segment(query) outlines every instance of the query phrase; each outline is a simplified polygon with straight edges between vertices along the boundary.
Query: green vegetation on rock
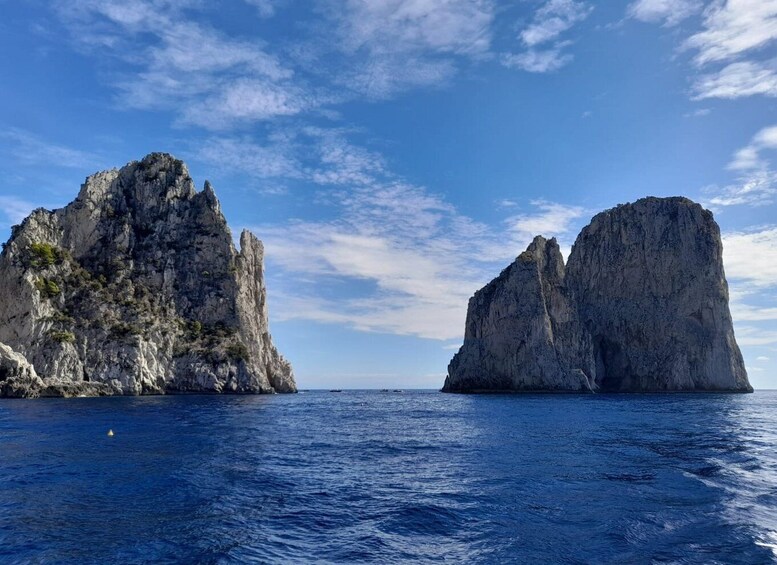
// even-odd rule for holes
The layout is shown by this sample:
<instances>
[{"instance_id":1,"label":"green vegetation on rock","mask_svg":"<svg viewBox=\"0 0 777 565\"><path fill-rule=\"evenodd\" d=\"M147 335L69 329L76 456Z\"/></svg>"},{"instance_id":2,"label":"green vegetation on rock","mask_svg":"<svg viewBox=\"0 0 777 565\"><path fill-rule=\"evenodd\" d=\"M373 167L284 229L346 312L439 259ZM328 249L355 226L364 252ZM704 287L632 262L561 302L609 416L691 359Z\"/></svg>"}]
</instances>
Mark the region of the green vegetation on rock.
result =
<instances>
[{"instance_id":1,"label":"green vegetation on rock","mask_svg":"<svg viewBox=\"0 0 777 565\"><path fill-rule=\"evenodd\" d=\"M227 348L227 353L231 358L243 360L248 360L249 354L247 347L241 342L231 343Z\"/></svg>"},{"instance_id":2,"label":"green vegetation on rock","mask_svg":"<svg viewBox=\"0 0 777 565\"><path fill-rule=\"evenodd\" d=\"M44 277L40 277L36 280L35 285L37 289L43 297L47 298L51 298L57 296L61 294L61 290L58 284L54 280L48 279Z\"/></svg>"},{"instance_id":3,"label":"green vegetation on rock","mask_svg":"<svg viewBox=\"0 0 777 565\"><path fill-rule=\"evenodd\" d=\"M63 312L57 311L53 315L43 318L43 321L48 322L71 325L75 322L74 318Z\"/></svg>"},{"instance_id":4,"label":"green vegetation on rock","mask_svg":"<svg viewBox=\"0 0 777 565\"><path fill-rule=\"evenodd\" d=\"M73 343L75 340L75 336L72 332L66 331L62 331L52 330L48 332L49 337L53 340L60 343Z\"/></svg>"},{"instance_id":5,"label":"green vegetation on rock","mask_svg":"<svg viewBox=\"0 0 777 565\"><path fill-rule=\"evenodd\" d=\"M29 246L29 253L28 266L37 269L42 269L60 263L63 257L62 252L56 247L47 243L34 242Z\"/></svg>"}]
</instances>

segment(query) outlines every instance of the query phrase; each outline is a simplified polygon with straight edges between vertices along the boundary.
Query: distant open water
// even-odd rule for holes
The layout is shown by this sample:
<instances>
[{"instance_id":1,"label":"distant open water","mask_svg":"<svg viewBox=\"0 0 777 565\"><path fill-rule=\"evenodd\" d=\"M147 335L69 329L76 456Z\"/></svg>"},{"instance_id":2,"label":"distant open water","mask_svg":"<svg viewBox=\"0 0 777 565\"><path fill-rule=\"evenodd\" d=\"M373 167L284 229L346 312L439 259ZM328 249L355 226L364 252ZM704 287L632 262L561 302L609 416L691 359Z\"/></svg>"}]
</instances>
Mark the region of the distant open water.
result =
<instances>
[{"instance_id":1,"label":"distant open water","mask_svg":"<svg viewBox=\"0 0 777 565\"><path fill-rule=\"evenodd\" d=\"M236 397L196 396L19 401L0 402L0 563L89 563L182 562L188 563L303 562L606 563L777 563L777 392L747 395L457 396L428 391L397 393L347 392L312 392L291 396Z\"/></svg>"}]
</instances>

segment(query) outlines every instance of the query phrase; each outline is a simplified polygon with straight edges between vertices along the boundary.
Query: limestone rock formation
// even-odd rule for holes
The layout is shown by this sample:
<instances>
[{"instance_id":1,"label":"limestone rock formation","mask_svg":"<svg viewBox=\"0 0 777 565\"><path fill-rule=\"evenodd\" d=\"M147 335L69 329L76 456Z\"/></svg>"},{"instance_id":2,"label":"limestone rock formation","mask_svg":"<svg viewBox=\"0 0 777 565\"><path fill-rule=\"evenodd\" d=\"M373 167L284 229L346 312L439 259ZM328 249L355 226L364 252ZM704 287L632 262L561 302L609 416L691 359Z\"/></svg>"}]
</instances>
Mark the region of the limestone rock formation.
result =
<instances>
[{"instance_id":1,"label":"limestone rock formation","mask_svg":"<svg viewBox=\"0 0 777 565\"><path fill-rule=\"evenodd\" d=\"M43 382L37 374L33 366L20 354L14 351L6 345L0 343L0 396L7 397L32 397L39 396L39 392L44 387Z\"/></svg>"},{"instance_id":2,"label":"limestone rock formation","mask_svg":"<svg viewBox=\"0 0 777 565\"><path fill-rule=\"evenodd\" d=\"M728 292L722 262L722 246L719 229L710 212L685 198L647 198L598 214L577 238L565 270L556 242L537 238L516 261L470 300L464 344L451 363L443 390L453 392L503 391L596 391L621 392L688 391L752 391L734 335L728 304Z\"/></svg>"},{"instance_id":3,"label":"limestone rock formation","mask_svg":"<svg viewBox=\"0 0 777 565\"><path fill-rule=\"evenodd\" d=\"M742 357L735 339L728 302L728 288L724 273L720 233L711 213L686 198L647 198L597 214L578 237L568 260L567 283L574 294L581 317L592 337L598 386L604 391L635 391L698 390L751 391Z\"/></svg>"},{"instance_id":4,"label":"limestone rock formation","mask_svg":"<svg viewBox=\"0 0 777 565\"><path fill-rule=\"evenodd\" d=\"M469 303L464 345L452 361L443 391L591 391L595 386L593 379L594 367L589 337L584 331L568 298L564 282L564 263L556 239L546 240L540 236L498 277L476 293Z\"/></svg>"},{"instance_id":5,"label":"limestone rock formation","mask_svg":"<svg viewBox=\"0 0 777 565\"><path fill-rule=\"evenodd\" d=\"M155 153L123 167L89 176L75 201L58 211L35 210L20 226L16 226L0 257L0 341L28 360L40 379L24 396L48 395L157 394L173 392L254 393L292 392L296 390L291 367L277 352L269 335L261 242L248 232L242 233L238 252L212 187L206 182L204 190L197 192L184 163L167 154ZM10 395L7 382L0 395Z\"/></svg>"}]
</instances>

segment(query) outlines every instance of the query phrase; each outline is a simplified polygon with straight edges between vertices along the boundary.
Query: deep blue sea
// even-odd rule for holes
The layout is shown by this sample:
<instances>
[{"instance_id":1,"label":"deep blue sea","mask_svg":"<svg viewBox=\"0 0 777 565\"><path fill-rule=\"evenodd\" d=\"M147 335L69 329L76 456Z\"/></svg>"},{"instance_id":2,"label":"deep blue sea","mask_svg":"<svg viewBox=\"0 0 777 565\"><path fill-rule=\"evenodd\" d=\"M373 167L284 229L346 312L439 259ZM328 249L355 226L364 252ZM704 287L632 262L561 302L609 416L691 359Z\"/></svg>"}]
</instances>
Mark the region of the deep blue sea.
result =
<instances>
[{"instance_id":1,"label":"deep blue sea","mask_svg":"<svg viewBox=\"0 0 777 565\"><path fill-rule=\"evenodd\" d=\"M346 393L310 392L287 396L184 396L22 401L0 401L0 563L365 563L444 562L459 563L777 563L777 392L760 391L750 395L459 396L427 391Z\"/></svg>"}]
</instances>

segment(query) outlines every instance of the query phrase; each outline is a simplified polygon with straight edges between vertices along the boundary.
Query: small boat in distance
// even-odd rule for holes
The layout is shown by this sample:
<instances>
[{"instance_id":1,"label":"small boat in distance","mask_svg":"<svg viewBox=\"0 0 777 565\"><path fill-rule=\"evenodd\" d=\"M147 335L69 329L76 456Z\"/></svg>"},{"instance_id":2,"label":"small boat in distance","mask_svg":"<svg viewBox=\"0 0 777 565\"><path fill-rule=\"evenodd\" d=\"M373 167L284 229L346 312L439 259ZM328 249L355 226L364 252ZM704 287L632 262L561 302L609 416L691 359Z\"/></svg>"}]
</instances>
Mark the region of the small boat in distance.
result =
<instances>
[{"instance_id":1,"label":"small boat in distance","mask_svg":"<svg viewBox=\"0 0 777 565\"><path fill-rule=\"evenodd\" d=\"M332 393L339 393L344 392L340 389L333 389L328 392Z\"/></svg>"}]
</instances>

